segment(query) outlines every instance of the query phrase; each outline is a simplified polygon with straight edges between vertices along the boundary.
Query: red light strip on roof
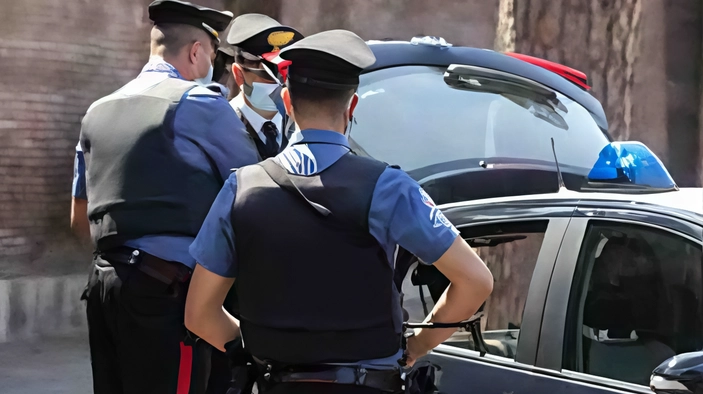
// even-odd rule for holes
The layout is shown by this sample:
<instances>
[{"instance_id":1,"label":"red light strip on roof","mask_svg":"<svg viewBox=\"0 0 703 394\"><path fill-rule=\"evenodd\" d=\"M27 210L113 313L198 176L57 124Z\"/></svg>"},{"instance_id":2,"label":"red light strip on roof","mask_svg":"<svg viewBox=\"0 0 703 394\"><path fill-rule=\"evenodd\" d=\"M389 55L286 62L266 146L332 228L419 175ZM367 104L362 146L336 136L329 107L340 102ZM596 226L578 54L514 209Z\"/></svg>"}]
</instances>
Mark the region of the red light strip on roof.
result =
<instances>
[{"instance_id":1,"label":"red light strip on roof","mask_svg":"<svg viewBox=\"0 0 703 394\"><path fill-rule=\"evenodd\" d=\"M543 59L518 53L506 52L505 54L551 71L574 83L585 90L590 90L591 88L588 84L587 75L581 71L553 62Z\"/></svg>"}]
</instances>

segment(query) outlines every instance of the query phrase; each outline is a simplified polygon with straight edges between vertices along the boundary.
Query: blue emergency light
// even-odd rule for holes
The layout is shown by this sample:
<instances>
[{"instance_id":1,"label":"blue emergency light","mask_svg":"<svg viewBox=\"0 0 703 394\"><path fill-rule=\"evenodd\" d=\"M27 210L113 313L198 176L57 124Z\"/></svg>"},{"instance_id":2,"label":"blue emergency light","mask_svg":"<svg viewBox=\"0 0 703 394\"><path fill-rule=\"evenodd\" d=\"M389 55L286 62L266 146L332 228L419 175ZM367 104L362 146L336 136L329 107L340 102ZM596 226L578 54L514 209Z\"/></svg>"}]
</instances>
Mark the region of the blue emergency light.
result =
<instances>
[{"instance_id":1,"label":"blue emergency light","mask_svg":"<svg viewBox=\"0 0 703 394\"><path fill-rule=\"evenodd\" d=\"M677 188L676 184L660 160L647 146L640 142L627 141L625 142L613 142L605 146L601 151L598 159L592 168L588 176L589 181L606 182L624 182L635 185L666 189Z\"/></svg>"}]
</instances>

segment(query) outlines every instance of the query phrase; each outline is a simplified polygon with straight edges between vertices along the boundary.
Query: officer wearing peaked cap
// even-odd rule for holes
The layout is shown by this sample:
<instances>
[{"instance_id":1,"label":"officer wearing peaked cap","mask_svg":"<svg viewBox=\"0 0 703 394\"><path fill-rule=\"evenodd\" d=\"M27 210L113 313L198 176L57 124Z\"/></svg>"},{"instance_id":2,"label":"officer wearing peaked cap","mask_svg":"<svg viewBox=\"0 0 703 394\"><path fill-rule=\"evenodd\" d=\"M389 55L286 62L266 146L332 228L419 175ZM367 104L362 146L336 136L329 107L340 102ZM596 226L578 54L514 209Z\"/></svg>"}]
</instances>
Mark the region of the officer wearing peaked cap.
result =
<instances>
[{"instance_id":1,"label":"officer wearing peaked cap","mask_svg":"<svg viewBox=\"0 0 703 394\"><path fill-rule=\"evenodd\" d=\"M95 248L92 271L83 297L86 301L94 387L94 393L196 393L203 388L205 377L199 358L209 358L208 345L188 333L183 325L186 294L195 262L188 250L216 196L233 168L255 163L257 155L240 121L223 96L206 88L213 70L212 63L219 40L219 31L225 29L232 18L232 14L173 0L155 0L149 7L149 16L154 23L151 33L151 57L138 76L117 91L93 103L83 119L76 163L72 228L88 228Z\"/></svg>"},{"instance_id":2,"label":"officer wearing peaked cap","mask_svg":"<svg viewBox=\"0 0 703 394\"><path fill-rule=\"evenodd\" d=\"M261 159L273 157L286 147L289 138L295 127L286 115L280 94L282 87L277 65L279 51L293 44L304 37L292 27L282 25L274 19L262 14L243 14L234 19L226 41L235 47L234 60L232 72L241 93L231 100L231 104L245 125L253 141L256 145Z\"/></svg>"},{"instance_id":3,"label":"officer wearing peaked cap","mask_svg":"<svg viewBox=\"0 0 703 394\"><path fill-rule=\"evenodd\" d=\"M352 152L345 133L358 99L357 88L361 71L376 61L370 49L357 35L340 29L311 35L281 51L280 57L290 62L283 96L286 110L301 128L282 153L261 163L236 170L224 185L190 250L197 263L186 305L186 326L213 345L228 352L243 343L263 372L257 383L261 393L363 393L400 392L403 382L410 393L416 388L415 380L402 382L399 361L403 356L402 319L399 289L394 288L394 250L400 245L428 263L432 263L453 282L428 319L435 322L454 322L469 318L481 306L493 287L490 272L420 186L403 171ZM453 329L423 330L408 339L404 357L409 365L452 334ZM235 279L241 315L238 321L221 309L222 301Z\"/></svg>"},{"instance_id":4,"label":"officer wearing peaked cap","mask_svg":"<svg viewBox=\"0 0 703 394\"><path fill-rule=\"evenodd\" d=\"M226 38L231 30L231 22L229 26L222 34L223 40L222 39L217 51L215 59L213 63L214 67L213 78L213 84L219 84L221 89L226 92L225 97L230 100L238 95L240 91L232 75L232 65L234 62L235 48L226 41Z\"/></svg>"}]
</instances>

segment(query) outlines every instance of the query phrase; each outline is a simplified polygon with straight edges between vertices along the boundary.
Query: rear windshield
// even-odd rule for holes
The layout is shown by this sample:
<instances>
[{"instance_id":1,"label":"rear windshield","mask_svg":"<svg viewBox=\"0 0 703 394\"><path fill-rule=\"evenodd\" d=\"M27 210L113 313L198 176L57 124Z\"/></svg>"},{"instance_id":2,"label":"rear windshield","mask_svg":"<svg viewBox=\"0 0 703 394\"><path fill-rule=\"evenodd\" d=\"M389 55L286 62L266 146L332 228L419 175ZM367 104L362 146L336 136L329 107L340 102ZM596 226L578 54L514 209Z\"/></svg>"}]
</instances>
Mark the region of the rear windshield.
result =
<instances>
[{"instance_id":1,"label":"rear windshield","mask_svg":"<svg viewBox=\"0 0 703 394\"><path fill-rule=\"evenodd\" d=\"M445 68L422 66L406 66L380 70L362 75L359 90L360 101L354 114L356 120L349 135L355 150L391 164L398 164L418 181L439 173L478 168L480 164L522 163L555 168L550 137L554 139L556 153L562 170L586 176L597 160L599 152L610 142L585 108L557 92L557 97L561 105L556 109L546 109L541 104L507 94L492 93L451 88L443 79Z\"/></svg>"}]
</instances>

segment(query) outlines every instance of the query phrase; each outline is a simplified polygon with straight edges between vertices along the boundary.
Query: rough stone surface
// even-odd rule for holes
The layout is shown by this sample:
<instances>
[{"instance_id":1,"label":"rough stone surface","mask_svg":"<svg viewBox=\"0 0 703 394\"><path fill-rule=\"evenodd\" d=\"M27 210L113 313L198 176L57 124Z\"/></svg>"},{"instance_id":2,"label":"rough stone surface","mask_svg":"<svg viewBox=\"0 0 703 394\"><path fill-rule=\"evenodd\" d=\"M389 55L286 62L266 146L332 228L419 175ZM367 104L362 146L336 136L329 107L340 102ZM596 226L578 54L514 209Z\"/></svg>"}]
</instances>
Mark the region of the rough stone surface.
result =
<instances>
[{"instance_id":1,"label":"rough stone surface","mask_svg":"<svg viewBox=\"0 0 703 394\"><path fill-rule=\"evenodd\" d=\"M91 102L115 90L138 74L149 55L149 31L152 25L148 19L147 6L151 0L4 0L0 9L0 186L0 278L27 274L60 274L81 269L89 258L89 251L79 246L68 233L71 183L73 173L74 149L78 139L81 119ZM216 0L198 0L203 5L221 9L224 2Z\"/></svg>"},{"instance_id":2,"label":"rough stone surface","mask_svg":"<svg viewBox=\"0 0 703 394\"><path fill-rule=\"evenodd\" d=\"M383 39L387 38L407 40L416 35L428 35L441 36L451 43L489 48L493 47L499 0L435 0L430 2L418 0L297 0L281 2L280 22L297 27L306 35L329 29L347 29L355 32L364 39Z\"/></svg>"},{"instance_id":3,"label":"rough stone surface","mask_svg":"<svg viewBox=\"0 0 703 394\"><path fill-rule=\"evenodd\" d=\"M58 394L79 394L92 392L92 382L89 349L87 335L83 335L37 340L39 341L19 341L11 343L0 344L0 372L0 391L5 394L45 393Z\"/></svg>"},{"instance_id":4,"label":"rough stone surface","mask_svg":"<svg viewBox=\"0 0 703 394\"><path fill-rule=\"evenodd\" d=\"M87 275L69 275L49 277L26 277L7 280L0 280L0 343L10 341L40 337L49 337L83 332L87 331L87 323L85 313L85 303L79 300L87 280Z\"/></svg>"}]
</instances>

